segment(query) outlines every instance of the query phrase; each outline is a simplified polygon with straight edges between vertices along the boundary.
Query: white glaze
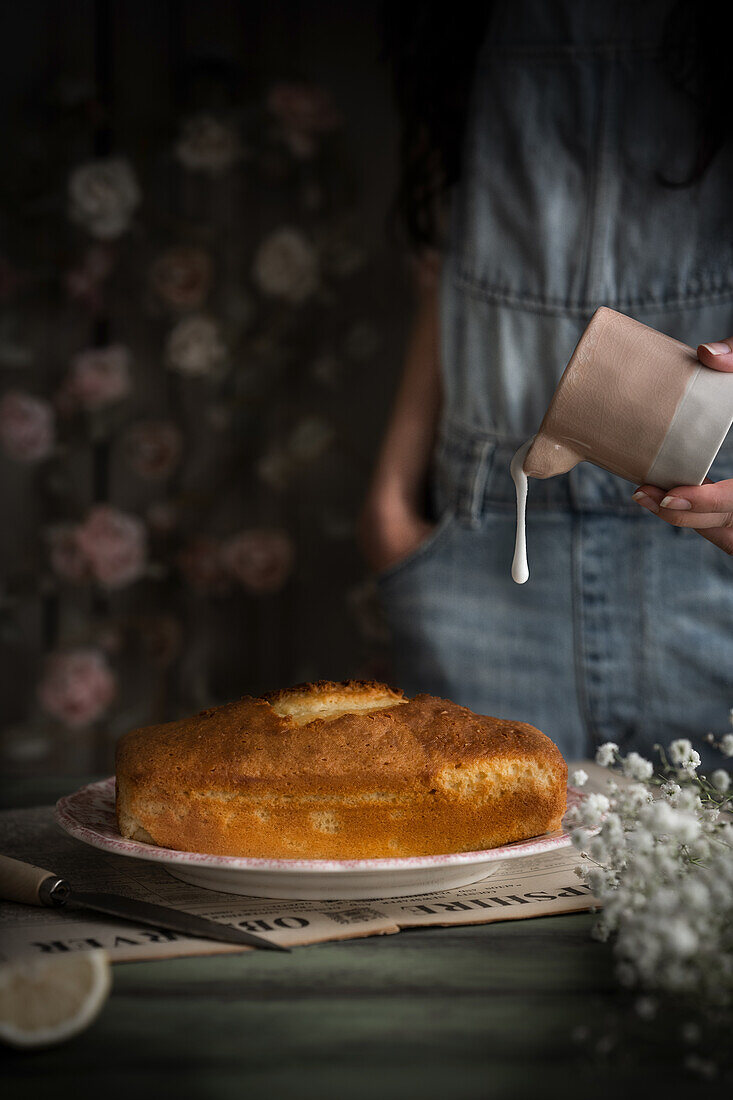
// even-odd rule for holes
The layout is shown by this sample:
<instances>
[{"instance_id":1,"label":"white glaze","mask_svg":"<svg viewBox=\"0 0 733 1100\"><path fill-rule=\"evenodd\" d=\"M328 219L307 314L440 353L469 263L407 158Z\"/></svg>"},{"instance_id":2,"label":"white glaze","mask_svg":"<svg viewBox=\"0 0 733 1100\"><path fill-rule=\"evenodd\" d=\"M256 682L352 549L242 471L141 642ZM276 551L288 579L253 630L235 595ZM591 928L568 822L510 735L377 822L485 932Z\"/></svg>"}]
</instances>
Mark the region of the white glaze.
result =
<instances>
[{"instance_id":1,"label":"white glaze","mask_svg":"<svg viewBox=\"0 0 733 1100\"><path fill-rule=\"evenodd\" d=\"M515 485L517 508L515 546L511 574L514 581L519 584L525 583L529 577L526 542L526 507L528 487L528 479L523 467L524 460L534 440L533 436L519 448L513 457L510 466L511 475Z\"/></svg>"}]
</instances>

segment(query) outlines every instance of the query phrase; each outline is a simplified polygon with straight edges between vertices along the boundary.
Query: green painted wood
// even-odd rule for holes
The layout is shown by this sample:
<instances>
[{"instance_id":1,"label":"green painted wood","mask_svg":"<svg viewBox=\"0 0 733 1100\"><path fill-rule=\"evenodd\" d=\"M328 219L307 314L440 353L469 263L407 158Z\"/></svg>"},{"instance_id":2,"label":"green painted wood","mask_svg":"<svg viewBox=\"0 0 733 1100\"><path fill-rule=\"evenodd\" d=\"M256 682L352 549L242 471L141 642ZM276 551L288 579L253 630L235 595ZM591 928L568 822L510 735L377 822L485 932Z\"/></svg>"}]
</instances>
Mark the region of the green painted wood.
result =
<instances>
[{"instance_id":1,"label":"green painted wood","mask_svg":"<svg viewBox=\"0 0 733 1100\"><path fill-rule=\"evenodd\" d=\"M268 952L116 965L113 993L100 1018L88 1031L61 1047L31 1054L3 1052L3 1096L23 1100L42 1096L139 1100L150 1097L220 1100L373 1100L423 1100L585 1096L612 1097L637 1094L641 1075L668 1096L697 1097L706 1086L680 1074L680 1051L675 1036L660 1027L604 1059L572 1038L577 1027L588 1026L596 1036L608 1035L612 1021L631 1006L613 979L611 949L590 939L590 913L462 928L411 930L398 935L299 948L287 956ZM36 788L46 796L54 783L46 781Z\"/></svg>"},{"instance_id":2,"label":"green painted wood","mask_svg":"<svg viewBox=\"0 0 733 1100\"><path fill-rule=\"evenodd\" d=\"M51 805L62 796L78 789L88 783L106 777L101 775L91 777L75 775L47 775L41 776L19 775L2 775L0 779L0 809L17 809L43 805Z\"/></svg>"}]
</instances>

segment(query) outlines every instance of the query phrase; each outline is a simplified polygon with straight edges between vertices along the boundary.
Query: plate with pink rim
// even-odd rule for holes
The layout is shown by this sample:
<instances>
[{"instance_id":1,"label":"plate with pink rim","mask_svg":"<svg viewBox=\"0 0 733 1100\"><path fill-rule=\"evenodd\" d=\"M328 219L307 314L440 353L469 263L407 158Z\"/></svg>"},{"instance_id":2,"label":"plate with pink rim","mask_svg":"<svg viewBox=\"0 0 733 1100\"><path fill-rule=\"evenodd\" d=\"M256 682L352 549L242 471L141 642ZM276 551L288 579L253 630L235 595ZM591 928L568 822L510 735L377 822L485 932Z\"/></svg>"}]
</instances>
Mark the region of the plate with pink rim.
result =
<instances>
[{"instance_id":1,"label":"plate with pink rim","mask_svg":"<svg viewBox=\"0 0 733 1100\"><path fill-rule=\"evenodd\" d=\"M114 854L159 863L174 877L204 888L248 896L284 899L339 900L376 899L408 896L465 886L489 877L507 860L557 850L571 845L570 834L564 829L487 850L398 858L340 860L271 859L214 855L169 849L124 838L119 832L115 812L115 778L111 777L86 786L58 801L55 811L56 822L70 835L92 846ZM581 791L568 787L568 810L584 798Z\"/></svg>"}]
</instances>

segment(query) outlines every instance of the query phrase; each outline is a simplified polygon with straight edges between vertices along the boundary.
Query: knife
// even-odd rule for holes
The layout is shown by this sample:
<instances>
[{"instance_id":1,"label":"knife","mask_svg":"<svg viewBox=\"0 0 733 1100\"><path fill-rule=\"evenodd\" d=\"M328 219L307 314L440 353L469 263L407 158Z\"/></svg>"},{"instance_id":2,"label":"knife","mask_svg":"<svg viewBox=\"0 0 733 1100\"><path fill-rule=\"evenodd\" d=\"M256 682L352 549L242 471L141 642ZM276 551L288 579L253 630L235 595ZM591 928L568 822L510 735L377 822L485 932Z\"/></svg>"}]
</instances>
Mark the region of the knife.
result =
<instances>
[{"instance_id":1,"label":"knife","mask_svg":"<svg viewBox=\"0 0 733 1100\"><path fill-rule=\"evenodd\" d=\"M290 951L286 947L249 932L212 920L187 913L173 908L113 894L81 892L72 889L69 883L53 873L0 854L0 898L35 906L84 908L159 928L171 930L186 935L280 951Z\"/></svg>"}]
</instances>

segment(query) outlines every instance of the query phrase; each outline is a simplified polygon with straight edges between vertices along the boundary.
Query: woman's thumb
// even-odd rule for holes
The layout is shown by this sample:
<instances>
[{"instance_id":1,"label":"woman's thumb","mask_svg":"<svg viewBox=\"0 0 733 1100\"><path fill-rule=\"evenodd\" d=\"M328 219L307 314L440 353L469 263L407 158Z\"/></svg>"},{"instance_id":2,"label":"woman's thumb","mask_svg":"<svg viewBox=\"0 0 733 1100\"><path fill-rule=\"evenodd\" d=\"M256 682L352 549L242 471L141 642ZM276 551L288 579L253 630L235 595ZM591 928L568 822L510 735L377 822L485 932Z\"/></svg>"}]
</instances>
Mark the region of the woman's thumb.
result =
<instances>
[{"instance_id":1,"label":"woman's thumb","mask_svg":"<svg viewBox=\"0 0 733 1100\"><path fill-rule=\"evenodd\" d=\"M698 346L697 353L699 361L708 367L725 372L733 372L733 337L723 341L706 343Z\"/></svg>"}]
</instances>

